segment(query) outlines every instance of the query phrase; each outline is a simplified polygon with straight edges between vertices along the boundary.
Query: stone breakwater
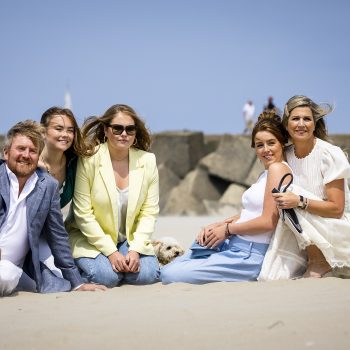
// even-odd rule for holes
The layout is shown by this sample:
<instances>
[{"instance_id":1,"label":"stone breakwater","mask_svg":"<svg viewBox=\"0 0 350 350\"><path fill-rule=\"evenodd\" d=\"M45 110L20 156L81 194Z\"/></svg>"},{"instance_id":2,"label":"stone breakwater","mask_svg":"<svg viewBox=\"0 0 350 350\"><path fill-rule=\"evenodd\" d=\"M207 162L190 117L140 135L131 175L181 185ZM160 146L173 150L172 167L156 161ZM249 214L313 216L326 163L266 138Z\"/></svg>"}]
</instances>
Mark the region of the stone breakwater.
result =
<instances>
[{"instance_id":1,"label":"stone breakwater","mask_svg":"<svg viewBox=\"0 0 350 350\"><path fill-rule=\"evenodd\" d=\"M251 141L250 136L244 135L206 135L201 132L180 131L174 132L164 132L153 135L152 152L156 154L160 180L160 215L215 215L229 216L238 213L241 208L241 197L244 191L255 182L260 173L264 170L250 145ZM330 138L333 144L340 146L350 157L350 135L331 135ZM4 136L0 134L0 146L2 150Z\"/></svg>"},{"instance_id":2,"label":"stone breakwater","mask_svg":"<svg viewBox=\"0 0 350 350\"><path fill-rule=\"evenodd\" d=\"M160 180L160 215L216 215L229 216L238 213L241 208L241 198L244 191L256 181L260 173L264 170L251 147L251 137L244 135L205 135L200 132L166 132L155 134L153 138L152 151L156 154ZM330 135L332 143L339 146L350 156L350 135Z\"/></svg>"}]
</instances>

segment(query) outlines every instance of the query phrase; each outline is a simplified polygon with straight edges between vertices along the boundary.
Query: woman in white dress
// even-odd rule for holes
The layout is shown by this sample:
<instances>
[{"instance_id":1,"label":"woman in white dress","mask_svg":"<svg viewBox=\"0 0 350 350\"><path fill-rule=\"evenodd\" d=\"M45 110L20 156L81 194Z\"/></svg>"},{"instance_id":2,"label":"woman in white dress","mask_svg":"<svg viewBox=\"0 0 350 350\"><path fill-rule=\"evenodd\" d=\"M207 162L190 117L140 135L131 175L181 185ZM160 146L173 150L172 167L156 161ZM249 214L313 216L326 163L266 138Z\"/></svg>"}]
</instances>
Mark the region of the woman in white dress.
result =
<instances>
[{"instance_id":1,"label":"woman in white dress","mask_svg":"<svg viewBox=\"0 0 350 350\"><path fill-rule=\"evenodd\" d=\"M335 268L350 268L350 214L349 191L347 180L350 176L350 166L345 154L340 148L327 142L327 133L323 117L333 110L329 104L323 106L316 104L309 98L305 96L294 96L286 103L282 122L288 132L293 145L289 146L286 151L286 159L294 174L294 184L291 192L284 193L274 195L277 206L282 209L289 208L298 208L297 213L303 230L302 234L296 236L300 248L305 249L308 257L308 267L303 277L320 277L329 276Z\"/></svg>"},{"instance_id":2,"label":"woman in white dress","mask_svg":"<svg viewBox=\"0 0 350 350\"><path fill-rule=\"evenodd\" d=\"M175 282L184 282L198 284L223 281L231 282L238 281L251 281L256 280L259 274L263 260L278 221L279 215L271 192L273 188L278 186L280 180L284 174L290 172L290 168L284 162L284 145L287 140L280 118L272 113L263 113L254 127L252 134L252 145L255 149L257 155L266 169L260 176L256 183L251 186L244 194L242 198L243 209L240 215L228 219L205 227L199 234L189 253L176 259L171 263L163 267L161 271L161 279L164 284Z\"/></svg>"}]
</instances>

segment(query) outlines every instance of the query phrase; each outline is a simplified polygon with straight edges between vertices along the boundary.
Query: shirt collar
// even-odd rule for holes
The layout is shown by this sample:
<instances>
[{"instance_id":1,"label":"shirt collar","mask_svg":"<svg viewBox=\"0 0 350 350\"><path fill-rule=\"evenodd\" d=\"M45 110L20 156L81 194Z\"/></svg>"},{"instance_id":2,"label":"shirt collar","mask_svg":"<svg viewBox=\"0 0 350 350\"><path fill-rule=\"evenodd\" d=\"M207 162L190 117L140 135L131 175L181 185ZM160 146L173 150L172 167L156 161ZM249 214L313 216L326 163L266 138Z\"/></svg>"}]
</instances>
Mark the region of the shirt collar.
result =
<instances>
[{"instance_id":1,"label":"shirt collar","mask_svg":"<svg viewBox=\"0 0 350 350\"><path fill-rule=\"evenodd\" d=\"M24 186L24 188L32 190L34 187L38 179L38 176L35 171L27 180ZM18 187L18 180L16 175L8 168L7 164L5 164L6 169L9 179L11 183L15 183Z\"/></svg>"}]
</instances>

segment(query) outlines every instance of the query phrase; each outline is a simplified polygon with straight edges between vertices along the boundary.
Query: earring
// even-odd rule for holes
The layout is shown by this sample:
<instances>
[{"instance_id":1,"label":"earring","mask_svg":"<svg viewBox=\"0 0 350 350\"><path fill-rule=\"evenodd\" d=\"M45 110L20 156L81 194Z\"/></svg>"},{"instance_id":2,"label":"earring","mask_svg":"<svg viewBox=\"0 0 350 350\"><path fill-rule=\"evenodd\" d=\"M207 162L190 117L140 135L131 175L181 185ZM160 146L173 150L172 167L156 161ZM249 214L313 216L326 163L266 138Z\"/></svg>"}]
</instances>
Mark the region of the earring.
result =
<instances>
[{"instance_id":1,"label":"earring","mask_svg":"<svg viewBox=\"0 0 350 350\"><path fill-rule=\"evenodd\" d=\"M135 146L137 145L137 139L136 137L132 145Z\"/></svg>"}]
</instances>

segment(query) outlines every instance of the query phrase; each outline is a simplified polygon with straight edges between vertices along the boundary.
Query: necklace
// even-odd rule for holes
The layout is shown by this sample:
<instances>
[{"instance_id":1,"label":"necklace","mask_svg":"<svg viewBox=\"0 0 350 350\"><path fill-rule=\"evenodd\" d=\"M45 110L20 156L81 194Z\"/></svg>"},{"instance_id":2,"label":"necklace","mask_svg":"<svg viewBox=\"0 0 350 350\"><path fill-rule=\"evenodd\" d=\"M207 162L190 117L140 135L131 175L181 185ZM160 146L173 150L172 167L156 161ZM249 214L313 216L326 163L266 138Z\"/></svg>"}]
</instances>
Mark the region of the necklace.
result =
<instances>
[{"instance_id":1,"label":"necklace","mask_svg":"<svg viewBox=\"0 0 350 350\"><path fill-rule=\"evenodd\" d=\"M123 158L119 159L116 159L115 157L114 161L120 162L128 158L129 156L129 154Z\"/></svg>"}]
</instances>

